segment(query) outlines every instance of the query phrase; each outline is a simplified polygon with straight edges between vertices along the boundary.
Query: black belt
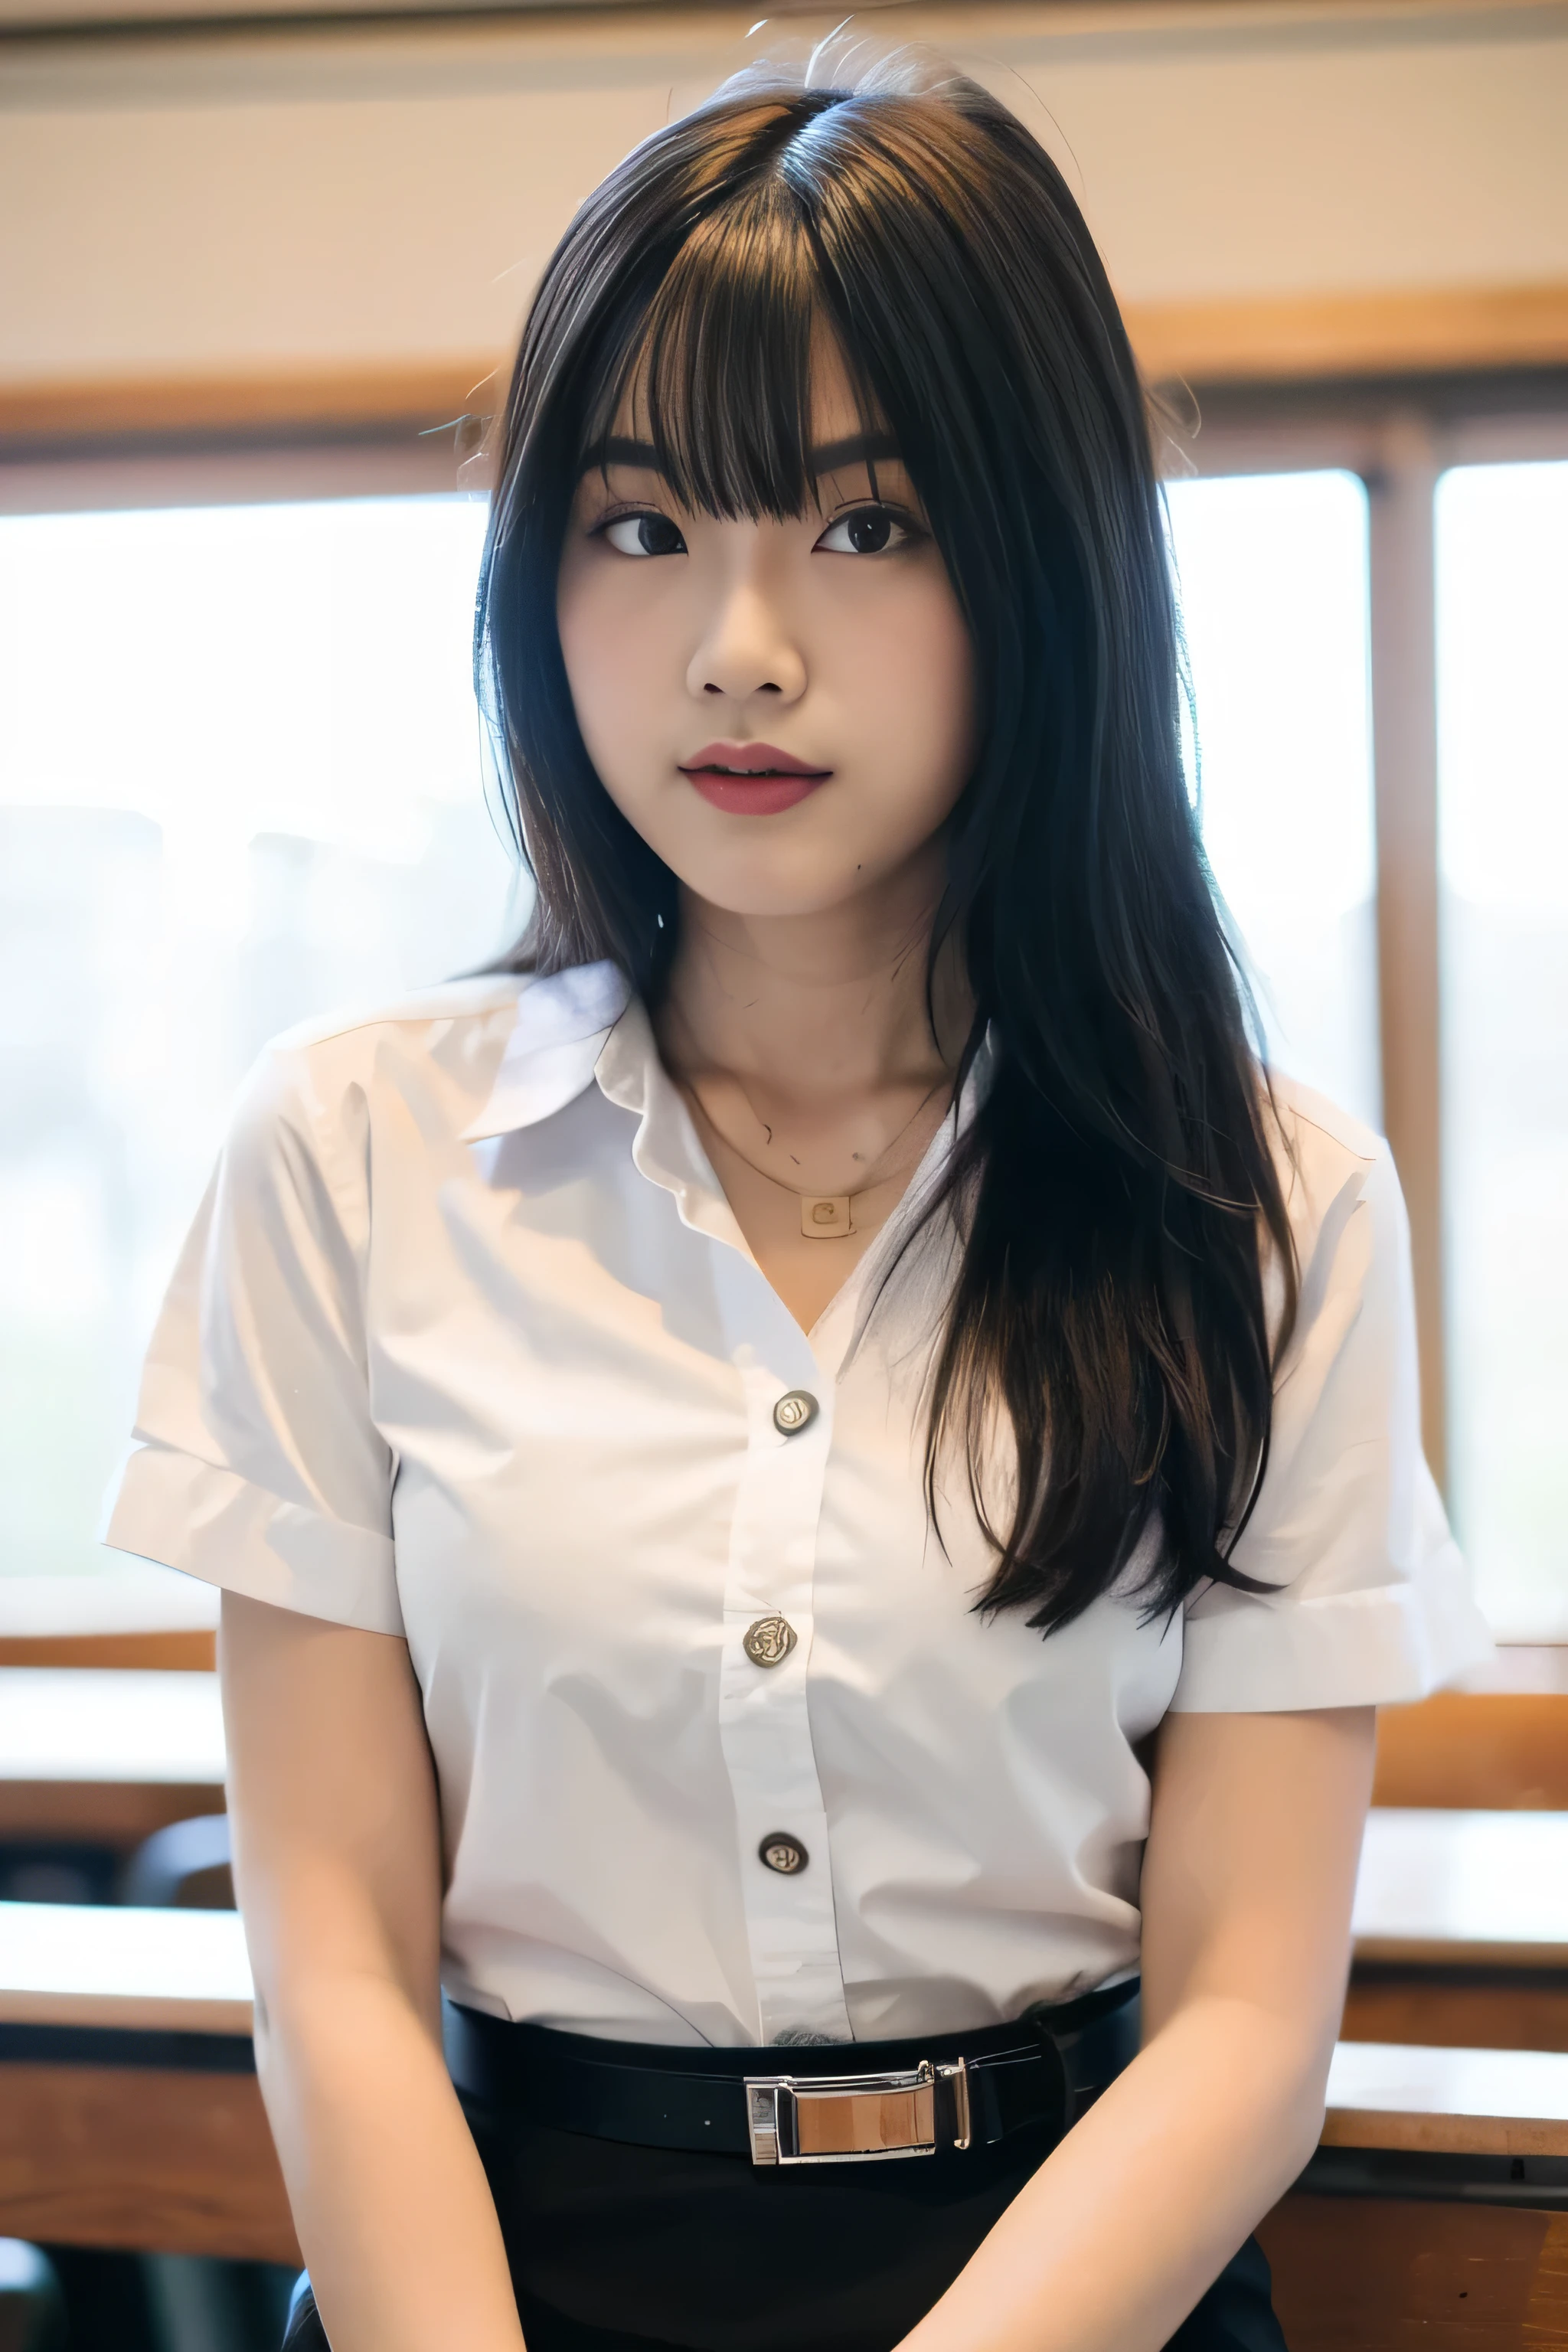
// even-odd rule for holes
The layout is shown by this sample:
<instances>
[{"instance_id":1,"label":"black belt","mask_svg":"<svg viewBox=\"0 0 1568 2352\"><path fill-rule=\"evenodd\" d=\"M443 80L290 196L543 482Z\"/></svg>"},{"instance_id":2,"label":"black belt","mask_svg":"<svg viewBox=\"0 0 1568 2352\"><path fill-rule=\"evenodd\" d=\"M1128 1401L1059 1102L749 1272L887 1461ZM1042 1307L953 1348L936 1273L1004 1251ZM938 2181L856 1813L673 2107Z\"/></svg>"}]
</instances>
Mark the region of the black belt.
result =
<instances>
[{"instance_id":1,"label":"black belt","mask_svg":"<svg viewBox=\"0 0 1568 2352\"><path fill-rule=\"evenodd\" d=\"M1063 2005L1037 2004L1013 2025L970 2034L843 2045L789 2045L789 2072L778 2072L781 2049L681 2049L614 2042L501 2020L449 2003L445 2004L447 2063L458 2092L506 2118L605 2139L674 2150L747 2155L758 2165L858 2161L993 2146L1018 2130L1045 2123L1058 2138L1127 2063L1139 2042L1138 1981L1134 1979ZM842 2071L849 2049L865 2065L853 2074Z\"/></svg>"}]
</instances>

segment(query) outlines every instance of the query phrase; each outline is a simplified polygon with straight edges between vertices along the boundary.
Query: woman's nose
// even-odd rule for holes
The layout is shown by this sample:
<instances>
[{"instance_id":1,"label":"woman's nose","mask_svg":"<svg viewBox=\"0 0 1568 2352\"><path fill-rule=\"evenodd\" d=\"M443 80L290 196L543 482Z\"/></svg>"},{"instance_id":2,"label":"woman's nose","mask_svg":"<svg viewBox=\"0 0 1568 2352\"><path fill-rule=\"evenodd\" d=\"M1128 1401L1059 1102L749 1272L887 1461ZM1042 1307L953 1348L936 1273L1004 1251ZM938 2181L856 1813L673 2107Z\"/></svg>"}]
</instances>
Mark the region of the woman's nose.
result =
<instances>
[{"instance_id":1,"label":"woman's nose","mask_svg":"<svg viewBox=\"0 0 1568 2352\"><path fill-rule=\"evenodd\" d=\"M748 563L726 579L689 667L687 686L694 696L722 697L740 702L761 693L785 703L800 698L807 681L804 655L770 588L761 563Z\"/></svg>"}]
</instances>

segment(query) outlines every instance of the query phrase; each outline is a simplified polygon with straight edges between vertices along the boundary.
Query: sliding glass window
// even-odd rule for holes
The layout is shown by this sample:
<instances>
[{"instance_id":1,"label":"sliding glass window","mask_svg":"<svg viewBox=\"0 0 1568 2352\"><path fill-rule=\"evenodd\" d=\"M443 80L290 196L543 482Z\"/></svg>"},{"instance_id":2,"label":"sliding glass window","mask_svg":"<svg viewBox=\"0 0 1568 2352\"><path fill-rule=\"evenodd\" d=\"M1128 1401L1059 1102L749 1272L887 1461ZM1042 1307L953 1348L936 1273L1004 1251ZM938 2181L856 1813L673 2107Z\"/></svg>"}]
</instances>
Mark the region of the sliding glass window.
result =
<instances>
[{"instance_id":1,"label":"sliding glass window","mask_svg":"<svg viewBox=\"0 0 1568 2352\"><path fill-rule=\"evenodd\" d=\"M1352 473L1330 470L1202 478L1171 484L1167 502L1194 694L1188 766L1211 866L1243 949L1271 1061L1375 1128L1380 1124L1374 837L1368 685L1368 539L1366 488Z\"/></svg>"},{"instance_id":2,"label":"sliding glass window","mask_svg":"<svg viewBox=\"0 0 1568 2352\"><path fill-rule=\"evenodd\" d=\"M385 998L484 962L510 932L511 863L486 814L468 646L484 509L468 498L431 496L0 518L0 1077L7 1108L0 1150L0 1573L112 1572L120 1562L94 1540L99 1504L131 1424L137 1367L174 1254L209 1171L234 1088L265 1040L307 1015Z\"/></svg>"},{"instance_id":3,"label":"sliding glass window","mask_svg":"<svg viewBox=\"0 0 1568 2352\"><path fill-rule=\"evenodd\" d=\"M1516 1638L1568 1640L1568 462L1466 467L1447 472L1437 486L1436 520L1438 663L1444 1135L1451 1504L1495 1628Z\"/></svg>"},{"instance_id":4,"label":"sliding glass window","mask_svg":"<svg viewBox=\"0 0 1568 2352\"><path fill-rule=\"evenodd\" d=\"M209 1171L235 1087L265 1039L301 1018L374 1001L487 962L521 924L511 857L489 814L468 641L484 512L475 499L414 494L16 516L0 523L0 1066L9 1112L0 1147L0 1210L11 1244L0 1258L0 1573L114 1570L93 1539L100 1500L129 1426L137 1366L174 1252ZM1198 436L1205 471L1170 484L1167 509L1194 689L1188 768L1207 851L1276 1066L1380 1129L1389 1004L1441 1006L1443 1149L1396 1138L1406 1190L1427 1204L1415 1238L1436 1299L1439 1190L1447 1366L1429 1393L1447 1402L1451 1506L1497 1629L1516 1640L1568 1634L1568 734L1562 713L1568 608L1568 463L1472 463L1437 417L1413 436L1405 396L1397 409L1257 414ZM1368 503L1413 446L1405 510L1435 519L1439 781L1406 758L1380 878L1372 713L1412 712L1411 677L1379 680L1369 648L1398 641L1385 609L1425 580L1379 564ZM1427 835L1440 835L1441 969L1386 916L1439 887Z\"/></svg>"}]
</instances>

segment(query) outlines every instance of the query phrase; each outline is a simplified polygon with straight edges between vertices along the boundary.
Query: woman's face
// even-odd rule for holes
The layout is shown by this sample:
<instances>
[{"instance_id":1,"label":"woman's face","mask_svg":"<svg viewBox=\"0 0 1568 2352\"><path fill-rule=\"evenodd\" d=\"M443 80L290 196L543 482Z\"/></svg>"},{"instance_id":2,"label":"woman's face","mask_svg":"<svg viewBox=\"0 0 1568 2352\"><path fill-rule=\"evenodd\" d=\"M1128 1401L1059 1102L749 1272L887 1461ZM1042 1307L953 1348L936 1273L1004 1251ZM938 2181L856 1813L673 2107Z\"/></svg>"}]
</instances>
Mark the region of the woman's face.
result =
<instances>
[{"instance_id":1,"label":"woman's face","mask_svg":"<svg viewBox=\"0 0 1568 2352\"><path fill-rule=\"evenodd\" d=\"M942 829L969 774L975 739L972 645L946 571L903 468L883 445L867 445L841 364L829 348L816 365L813 423L822 505L794 520L723 520L680 508L637 436L635 414L619 419L606 472L588 471L578 485L558 579L559 631L575 712L589 755L614 803L686 887L712 906L752 916L812 914L840 905L904 869Z\"/></svg>"}]
</instances>

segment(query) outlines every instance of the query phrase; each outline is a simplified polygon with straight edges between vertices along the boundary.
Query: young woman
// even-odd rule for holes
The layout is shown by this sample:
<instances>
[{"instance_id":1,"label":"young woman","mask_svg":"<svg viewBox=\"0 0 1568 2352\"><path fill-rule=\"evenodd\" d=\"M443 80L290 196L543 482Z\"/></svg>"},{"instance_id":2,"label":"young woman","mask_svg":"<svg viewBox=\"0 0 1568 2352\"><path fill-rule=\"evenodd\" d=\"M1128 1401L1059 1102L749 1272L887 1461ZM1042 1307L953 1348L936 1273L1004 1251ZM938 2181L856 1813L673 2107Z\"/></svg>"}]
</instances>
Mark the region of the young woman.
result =
<instances>
[{"instance_id":1,"label":"young woman","mask_svg":"<svg viewBox=\"0 0 1568 2352\"><path fill-rule=\"evenodd\" d=\"M739 89L646 142L584 205L543 276L506 409L481 593L480 667L539 902L524 950L501 971L278 1041L253 1074L160 1323L110 1540L218 1583L238 1878L258 1990L258 2063L312 2282L291 2334L349 2352L1130 2352L1279 2346L1253 2228L1313 2148L1340 2001L1376 1702L1416 1696L1485 1645L1419 1450L1405 1226L1384 1147L1256 1063L1183 780L1177 633L1142 390L1084 222L1039 146L974 86L861 86Z\"/></svg>"}]
</instances>

